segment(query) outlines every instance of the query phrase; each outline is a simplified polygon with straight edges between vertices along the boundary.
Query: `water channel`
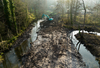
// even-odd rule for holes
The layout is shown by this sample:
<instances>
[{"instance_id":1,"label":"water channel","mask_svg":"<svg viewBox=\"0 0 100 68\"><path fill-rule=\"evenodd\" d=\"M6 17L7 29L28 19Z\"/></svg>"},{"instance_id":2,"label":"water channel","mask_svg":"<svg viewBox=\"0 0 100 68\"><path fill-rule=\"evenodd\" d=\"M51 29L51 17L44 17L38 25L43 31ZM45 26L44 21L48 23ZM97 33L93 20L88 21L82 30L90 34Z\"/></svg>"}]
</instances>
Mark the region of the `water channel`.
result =
<instances>
[{"instance_id":1,"label":"water channel","mask_svg":"<svg viewBox=\"0 0 100 68\"><path fill-rule=\"evenodd\" d=\"M4 59L3 63L0 64L0 68L19 68L21 66L22 62L20 59L21 59L21 55L25 53L27 53L30 48L31 44L30 46L30 42L34 42L36 40L37 36L37 32L39 31L40 23L41 22L44 20L38 20L37 23L33 23L35 24L35 27L32 28L31 32L30 36L31 34L31 37L27 39L18 46L19 47L14 48L10 51L4 54L3 59L4 57ZM85 62L87 66L87 68L99 68L99 65L97 59L96 61L96 57L91 54L90 51L88 51L84 45L85 44L81 44L79 49L79 53L82 55L84 63ZM70 38L75 46L77 46L75 45L79 42L74 35L75 35L80 31L77 30L75 31L74 31L69 34L70 36ZM94 32L89 32L91 33L92 33L96 34L100 36L100 33ZM87 31L83 31L86 33L88 33ZM77 48L78 50L78 47Z\"/></svg>"},{"instance_id":2,"label":"water channel","mask_svg":"<svg viewBox=\"0 0 100 68\"><path fill-rule=\"evenodd\" d=\"M70 38L77 49L78 51L79 49L79 53L82 55L83 59L83 60L86 64L87 68L100 68L99 65L98 60L97 62L96 57L91 54L90 51L88 51L84 45L85 44L81 44L80 47L76 47L77 43L80 42L76 39L75 35L80 32L78 31L80 30L77 30L70 33ZM96 34L100 36L100 33L94 32L89 32L90 33ZM88 33L87 31L83 31L86 33ZM81 32L82 32L82 31L81 30Z\"/></svg>"},{"instance_id":3,"label":"water channel","mask_svg":"<svg viewBox=\"0 0 100 68\"><path fill-rule=\"evenodd\" d=\"M0 68L19 68L21 65L22 64L21 59L21 55L27 53L30 48L31 44L30 46L30 42L34 42L35 41L37 37L37 33L36 33L39 29L40 25L40 21L41 22L44 20L38 20L36 23L32 23L36 26L32 28L31 32L30 36L31 34L31 37L27 39L18 46L19 47L14 48L8 52L3 55L3 59L4 59L3 63L0 64Z\"/></svg>"}]
</instances>

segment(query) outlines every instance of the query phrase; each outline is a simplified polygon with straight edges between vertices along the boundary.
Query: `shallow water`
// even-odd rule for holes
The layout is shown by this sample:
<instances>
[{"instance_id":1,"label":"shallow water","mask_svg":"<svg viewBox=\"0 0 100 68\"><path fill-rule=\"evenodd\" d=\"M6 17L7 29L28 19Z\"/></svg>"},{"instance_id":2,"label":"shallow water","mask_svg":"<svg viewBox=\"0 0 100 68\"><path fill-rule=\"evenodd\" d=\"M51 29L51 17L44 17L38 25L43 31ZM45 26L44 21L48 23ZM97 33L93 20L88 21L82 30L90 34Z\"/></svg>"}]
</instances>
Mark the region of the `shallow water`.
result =
<instances>
[{"instance_id":1,"label":"shallow water","mask_svg":"<svg viewBox=\"0 0 100 68\"><path fill-rule=\"evenodd\" d=\"M80 30L75 30L77 31L73 31L70 35L70 37L72 41L75 46L77 49L78 51L79 49L79 52L82 56L83 57L83 61L86 63L87 67L88 68L100 68L99 66L100 66L98 63L98 60L97 62L96 57L91 54L90 51L88 51L84 45L85 44L81 44L79 47L79 45L76 47L76 44L79 42L74 35L75 35L80 32L78 31ZM100 36L100 33L95 32L91 32L89 33L93 33L96 34ZM88 33L87 31L85 31L83 32ZM81 32L82 32L82 31L81 30Z\"/></svg>"},{"instance_id":2,"label":"shallow water","mask_svg":"<svg viewBox=\"0 0 100 68\"><path fill-rule=\"evenodd\" d=\"M4 60L2 64L0 64L0 68L19 68L20 67L22 62L21 61L21 55L27 53L30 48L31 44L30 46L30 42L31 42L35 41L37 37L37 33L35 32L39 31L40 23L41 22L44 20L38 20L36 24L35 22L35 27L33 27L33 28L30 35L31 35L31 37L27 39L18 46L19 47L14 48L8 52L4 54L3 59L4 57Z\"/></svg>"}]
</instances>

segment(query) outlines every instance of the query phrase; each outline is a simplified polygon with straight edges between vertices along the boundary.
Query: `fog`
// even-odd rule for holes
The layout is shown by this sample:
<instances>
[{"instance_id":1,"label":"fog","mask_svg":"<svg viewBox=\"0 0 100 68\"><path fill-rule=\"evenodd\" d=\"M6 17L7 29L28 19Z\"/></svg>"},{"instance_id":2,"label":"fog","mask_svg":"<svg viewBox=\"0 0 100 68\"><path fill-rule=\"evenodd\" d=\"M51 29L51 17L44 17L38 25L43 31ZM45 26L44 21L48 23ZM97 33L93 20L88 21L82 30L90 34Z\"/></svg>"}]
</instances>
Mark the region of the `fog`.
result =
<instances>
[{"instance_id":1,"label":"fog","mask_svg":"<svg viewBox=\"0 0 100 68\"><path fill-rule=\"evenodd\" d=\"M92 7L99 3L100 3L100 0L84 0L86 6L88 6ZM47 4L50 5L58 2L56 1L58 0L47 0Z\"/></svg>"},{"instance_id":2,"label":"fog","mask_svg":"<svg viewBox=\"0 0 100 68\"><path fill-rule=\"evenodd\" d=\"M100 1L98 0L84 0L84 1L86 5L87 6L91 6L92 7L99 3L100 3Z\"/></svg>"}]
</instances>

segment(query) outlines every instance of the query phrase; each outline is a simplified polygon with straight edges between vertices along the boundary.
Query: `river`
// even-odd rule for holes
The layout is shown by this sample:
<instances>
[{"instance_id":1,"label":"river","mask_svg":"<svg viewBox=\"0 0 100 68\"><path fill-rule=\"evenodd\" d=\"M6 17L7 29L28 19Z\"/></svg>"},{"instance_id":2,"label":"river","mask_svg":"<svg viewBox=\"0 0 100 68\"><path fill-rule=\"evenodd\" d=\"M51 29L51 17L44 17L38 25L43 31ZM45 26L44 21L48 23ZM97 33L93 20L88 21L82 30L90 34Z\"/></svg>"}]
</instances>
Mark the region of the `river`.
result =
<instances>
[{"instance_id":1,"label":"river","mask_svg":"<svg viewBox=\"0 0 100 68\"><path fill-rule=\"evenodd\" d=\"M21 55L25 54L26 53L27 53L30 48L31 44L30 46L30 43L35 41L37 37L37 33L35 33L39 30L40 24L40 22L44 21L42 20L38 20L35 24L34 22L35 26L35 27L32 28L31 32L30 36L31 34L31 37L23 41L18 47L14 48L8 52L3 55L3 59L4 59L3 63L0 64L0 68L19 68L20 67L22 63L21 59Z\"/></svg>"},{"instance_id":2,"label":"river","mask_svg":"<svg viewBox=\"0 0 100 68\"><path fill-rule=\"evenodd\" d=\"M80 42L76 39L75 35L80 32L78 31L80 30L77 30L70 33L70 38L77 49L82 56L83 57L83 61L86 63L87 67L88 68L100 68L99 65L98 60L97 62L96 57L91 54L89 50L87 50L85 46L84 45L84 44L79 45L81 46L76 47L77 43ZM94 32L90 32L91 33L98 34L96 35L100 36L100 33ZM87 31L83 31L86 33L89 33ZM82 32L82 31L81 30L81 32Z\"/></svg>"}]
</instances>

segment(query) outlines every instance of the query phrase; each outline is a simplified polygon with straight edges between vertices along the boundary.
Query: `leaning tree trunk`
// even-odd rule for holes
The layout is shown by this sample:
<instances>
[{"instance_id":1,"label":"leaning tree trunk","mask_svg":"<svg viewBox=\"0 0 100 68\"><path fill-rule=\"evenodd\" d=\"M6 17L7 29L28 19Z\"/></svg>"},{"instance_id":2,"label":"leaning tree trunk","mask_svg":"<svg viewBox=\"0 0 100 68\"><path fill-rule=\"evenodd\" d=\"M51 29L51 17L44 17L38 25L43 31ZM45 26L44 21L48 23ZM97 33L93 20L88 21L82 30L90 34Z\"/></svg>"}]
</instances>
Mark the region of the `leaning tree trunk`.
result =
<instances>
[{"instance_id":1,"label":"leaning tree trunk","mask_svg":"<svg viewBox=\"0 0 100 68\"><path fill-rule=\"evenodd\" d=\"M3 0L4 8L5 15L7 22L6 23L9 29L11 30L11 21L12 23L11 16L11 12L9 4L9 1L7 0Z\"/></svg>"},{"instance_id":2,"label":"leaning tree trunk","mask_svg":"<svg viewBox=\"0 0 100 68\"><path fill-rule=\"evenodd\" d=\"M18 34L17 26L15 14L15 6L13 2L13 0L9 0L10 4L11 13L13 22L12 23L12 31L16 34ZM14 26L13 27L13 25L14 25Z\"/></svg>"},{"instance_id":3,"label":"leaning tree trunk","mask_svg":"<svg viewBox=\"0 0 100 68\"><path fill-rule=\"evenodd\" d=\"M3 11L3 5L2 0L0 0L0 11L4 12ZM1 13L0 12L0 14L1 14Z\"/></svg>"},{"instance_id":4,"label":"leaning tree trunk","mask_svg":"<svg viewBox=\"0 0 100 68\"><path fill-rule=\"evenodd\" d=\"M83 26L82 35L83 37L84 32L84 30L83 32L86 20L86 9L85 5L84 0L82 0L83 2L83 7L85 12L84 13L84 22Z\"/></svg>"}]
</instances>

